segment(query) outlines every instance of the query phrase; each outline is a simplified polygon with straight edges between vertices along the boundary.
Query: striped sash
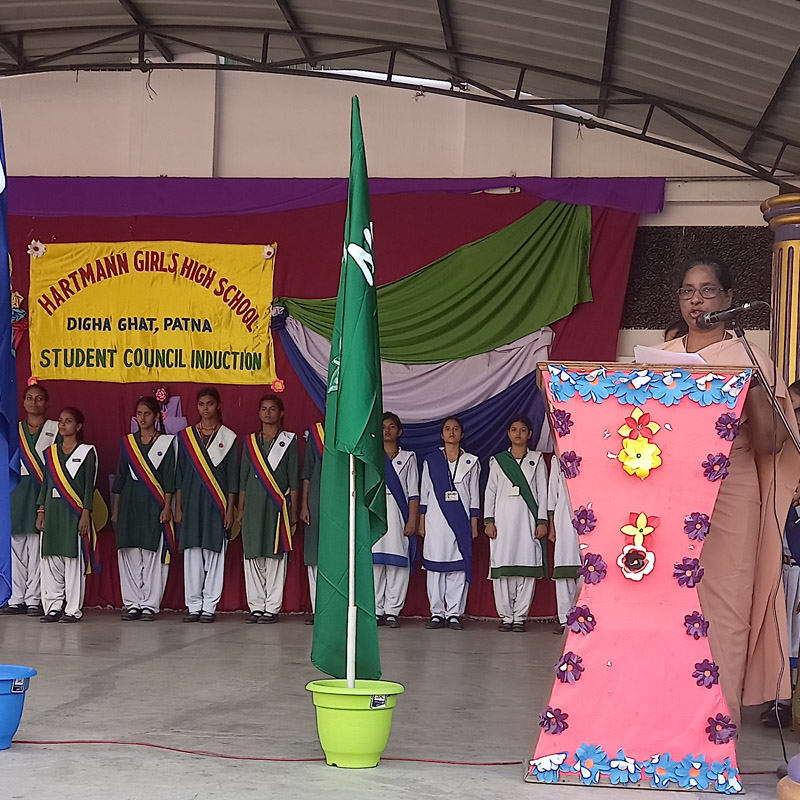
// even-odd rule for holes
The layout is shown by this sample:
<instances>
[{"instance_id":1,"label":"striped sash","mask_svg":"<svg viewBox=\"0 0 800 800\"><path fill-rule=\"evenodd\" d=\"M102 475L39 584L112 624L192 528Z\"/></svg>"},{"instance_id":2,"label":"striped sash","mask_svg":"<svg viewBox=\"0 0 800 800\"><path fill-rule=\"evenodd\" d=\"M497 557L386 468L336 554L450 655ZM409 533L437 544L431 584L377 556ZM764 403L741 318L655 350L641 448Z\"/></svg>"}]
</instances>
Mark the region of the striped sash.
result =
<instances>
[{"instance_id":1,"label":"striped sash","mask_svg":"<svg viewBox=\"0 0 800 800\"><path fill-rule=\"evenodd\" d=\"M43 483L44 477L44 466L37 451L31 448L24 430L23 423L19 422L19 435L20 453L21 459L30 475L36 480L39 486Z\"/></svg>"},{"instance_id":2,"label":"striped sash","mask_svg":"<svg viewBox=\"0 0 800 800\"><path fill-rule=\"evenodd\" d=\"M165 498L165 493L148 460L138 444L134 434L129 434L122 439L122 450L130 468L137 478L148 491L150 496L156 504L160 514L164 506ZM164 548L163 563L169 564L173 555L177 550L177 543L174 525L171 519L167 522L162 524L162 531L164 539Z\"/></svg>"},{"instance_id":3,"label":"striped sash","mask_svg":"<svg viewBox=\"0 0 800 800\"><path fill-rule=\"evenodd\" d=\"M65 471L58 457L58 445L53 445L45 451L45 462L48 473L61 499L75 516L80 517L83 510L83 504L68 475ZM80 536L80 544L84 560L84 570L86 575L101 572L102 566L97 549L97 533L92 519L89 536Z\"/></svg>"},{"instance_id":4,"label":"striped sash","mask_svg":"<svg viewBox=\"0 0 800 800\"><path fill-rule=\"evenodd\" d=\"M227 497L215 475L207 453L193 426L189 426L178 434L179 440L186 452L189 460L213 502L214 506L224 522L227 505Z\"/></svg>"},{"instance_id":5,"label":"striped sash","mask_svg":"<svg viewBox=\"0 0 800 800\"><path fill-rule=\"evenodd\" d=\"M324 452L324 432L323 423L317 422L309 430L308 442L314 447L318 460L322 460Z\"/></svg>"},{"instance_id":6,"label":"striped sash","mask_svg":"<svg viewBox=\"0 0 800 800\"><path fill-rule=\"evenodd\" d=\"M274 544L274 554L280 554L293 550L292 533L288 509L288 491L284 494L278 485L267 462L264 458L257 441L257 434L253 433L246 438L246 445L255 474L265 490L268 497L278 509L278 519L276 525Z\"/></svg>"}]
</instances>

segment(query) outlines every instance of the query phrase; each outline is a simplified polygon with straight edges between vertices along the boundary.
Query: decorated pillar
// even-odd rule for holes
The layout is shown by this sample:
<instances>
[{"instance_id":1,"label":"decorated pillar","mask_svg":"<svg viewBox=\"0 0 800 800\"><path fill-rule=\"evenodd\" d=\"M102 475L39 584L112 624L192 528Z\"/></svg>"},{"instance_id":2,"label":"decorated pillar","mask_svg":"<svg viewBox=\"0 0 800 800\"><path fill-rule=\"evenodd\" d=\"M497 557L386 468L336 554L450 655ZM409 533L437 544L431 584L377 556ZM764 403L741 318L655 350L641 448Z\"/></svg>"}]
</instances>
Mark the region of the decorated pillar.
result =
<instances>
[{"instance_id":1,"label":"decorated pillar","mask_svg":"<svg viewBox=\"0 0 800 800\"><path fill-rule=\"evenodd\" d=\"M800 378L800 194L783 194L766 199L761 205L763 215L774 234L772 277L772 306L775 311L771 337L771 351L785 379L790 383Z\"/></svg>"}]
</instances>

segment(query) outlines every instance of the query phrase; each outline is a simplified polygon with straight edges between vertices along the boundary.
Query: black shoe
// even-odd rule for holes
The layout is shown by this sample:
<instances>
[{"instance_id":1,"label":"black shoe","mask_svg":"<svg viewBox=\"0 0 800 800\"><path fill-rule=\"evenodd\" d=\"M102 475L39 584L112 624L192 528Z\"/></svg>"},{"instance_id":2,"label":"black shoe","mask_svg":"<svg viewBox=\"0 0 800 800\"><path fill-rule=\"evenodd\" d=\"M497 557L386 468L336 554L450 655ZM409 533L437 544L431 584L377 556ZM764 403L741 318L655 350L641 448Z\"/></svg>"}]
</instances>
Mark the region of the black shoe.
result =
<instances>
[{"instance_id":1,"label":"black shoe","mask_svg":"<svg viewBox=\"0 0 800 800\"><path fill-rule=\"evenodd\" d=\"M200 616L200 623L213 623L215 620L215 614L211 613L207 613L203 612Z\"/></svg>"},{"instance_id":2,"label":"black shoe","mask_svg":"<svg viewBox=\"0 0 800 800\"><path fill-rule=\"evenodd\" d=\"M45 615L41 617L39 621L42 623L54 623L58 622L62 615L62 611L52 611Z\"/></svg>"},{"instance_id":3,"label":"black shoe","mask_svg":"<svg viewBox=\"0 0 800 800\"><path fill-rule=\"evenodd\" d=\"M263 613L257 620L258 624L273 624L278 623L279 619L278 614Z\"/></svg>"},{"instance_id":4,"label":"black shoe","mask_svg":"<svg viewBox=\"0 0 800 800\"><path fill-rule=\"evenodd\" d=\"M142 615L142 610L137 608L130 608L125 611L121 616L122 621L135 621L140 619Z\"/></svg>"},{"instance_id":5,"label":"black shoe","mask_svg":"<svg viewBox=\"0 0 800 800\"><path fill-rule=\"evenodd\" d=\"M392 628L398 628L402 625L396 615L385 615L385 623L387 627Z\"/></svg>"},{"instance_id":6,"label":"black shoe","mask_svg":"<svg viewBox=\"0 0 800 800\"><path fill-rule=\"evenodd\" d=\"M43 606L39 605L26 606L26 615L32 617L43 617Z\"/></svg>"},{"instance_id":7,"label":"black shoe","mask_svg":"<svg viewBox=\"0 0 800 800\"><path fill-rule=\"evenodd\" d=\"M65 614L57 621L60 623L76 623L80 621L80 618L72 615Z\"/></svg>"},{"instance_id":8,"label":"black shoe","mask_svg":"<svg viewBox=\"0 0 800 800\"><path fill-rule=\"evenodd\" d=\"M525 622L515 622L512 626L512 632L526 632L526 626Z\"/></svg>"},{"instance_id":9,"label":"black shoe","mask_svg":"<svg viewBox=\"0 0 800 800\"><path fill-rule=\"evenodd\" d=\"M20 615L26 613L26 605L9 605L7 604L0 609L0 615Z\"/></svg>"},{"instance_id":10,"label":"black shoe","mask_svg":"<svg viewBox=\"0 0 800 800\"><path fill-rule=\"evenodd\" d=\"M385 626L387 622L387 619L385 615L380 615L376 617L377 626Z\"/></svg>"},{"instance_id":11,"label":"black shoe","mask_svg":"<svg viewBox=\"0 0 800 800\"><path fill-rule=\"evenodd\" d=\"M185 623L194 623L200 621L201 613L199 612L191 612L181 620Z\"/></svg>"},{"instance_id":12,"label":"black shoe","mask_svg":"<svg viewBox=\"0 0 800 800\"><path fill-rule=\"evenodd\" d=\"M141 613L141 618L140 616L141 621L155 621L159 615L157 613L149 609L143 609Z\"/></svg>"},{"instance_id":13,"label":"black shoe","mask_svg":"<svg viewBox=\"0 0 800 800\"><path fill-rule=\"evenodd\" d=\"M501 622L498 626L498 631L504 632L508 632L512 631L512 623L506 622Z\"/></svg>"},{"instance_id":14,"label":"black shoe","mask_svg":"<svg viewBox=\"0 0 800 800\"><path fill-rule=\"evenodd\" d=\"M445 627L445 621L442 617L436 616L432 616L430 620L426 623L425 628L428 629L439 629Z\"/></svg>"},{"instance_id":15,"label":"black shoe","mask_svg":"<svg viewBox=\"0 0 800 800\"><path fill-rule=\"evenodd\" d=\"M305 619L304 624L309 626L313 626L314 624L314 614L311 614L310 616Z\"/></svg>"},{"instance_id":16,"label":"black shoe","mask_svg":"<svg viewBox=\"0 0 800 800\"><path fill-rule=\"evenodd\" d=\"M463 630L463 626L459 618L455 616L448 618L447 623L447 628L455 630Z\"/></svg>"},{"instance_id":17,"label":"black shoe","mask_svg":"<svg viewBox=\"0 0 800 800\"><path fill-rule=\"evenodd\" d=\"M246 624L253 624L258 623L261 617L263 616L264 612L258 611L254 611L249 614L245 621Z\"/></svg>"}]
</instances>

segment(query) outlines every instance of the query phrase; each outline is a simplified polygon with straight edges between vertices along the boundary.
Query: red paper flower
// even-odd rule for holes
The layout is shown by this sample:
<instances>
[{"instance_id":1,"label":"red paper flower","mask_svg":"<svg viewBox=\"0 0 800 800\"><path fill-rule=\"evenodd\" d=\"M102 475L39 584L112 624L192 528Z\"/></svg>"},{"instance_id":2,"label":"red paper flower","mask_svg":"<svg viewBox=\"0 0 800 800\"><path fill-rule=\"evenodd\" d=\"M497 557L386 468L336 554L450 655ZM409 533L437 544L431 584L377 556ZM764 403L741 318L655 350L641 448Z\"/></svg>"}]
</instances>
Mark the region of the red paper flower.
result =
<instances>
[{"instance_id":1,"label":"red paper flower","mask_svg":"<svg viewBox=\"0 0 800 800\"><path fill-rule=\"evenodd\" d=\"M276 393L280 393L284 392L285 388L285 384L283 380L276 378L270 385L271 390Z\"/></svg>"}]
</instances>

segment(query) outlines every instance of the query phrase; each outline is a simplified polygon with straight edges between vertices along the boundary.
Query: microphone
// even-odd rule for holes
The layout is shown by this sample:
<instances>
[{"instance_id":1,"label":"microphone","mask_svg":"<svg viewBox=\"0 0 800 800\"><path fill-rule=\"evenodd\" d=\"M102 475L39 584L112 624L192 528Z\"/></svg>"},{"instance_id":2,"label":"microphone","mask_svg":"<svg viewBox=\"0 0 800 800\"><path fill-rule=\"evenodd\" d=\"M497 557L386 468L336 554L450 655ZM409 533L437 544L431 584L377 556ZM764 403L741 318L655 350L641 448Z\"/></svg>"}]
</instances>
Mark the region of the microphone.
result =
<instances>
[{"instance_id":1,"label":"microphone","mask_svg":"<svg viewBox=\"0 0 800 800\"><path fill-rule=\"evenodd\" d=\"M698 316L697 321L697 326L701 329L706 329L711 327L716 324L729 321L735 318L740 314L762 307L769 307L769 304L763 301L753 301L721 311L704 313Z\"/></svg>"}]
</instances>

